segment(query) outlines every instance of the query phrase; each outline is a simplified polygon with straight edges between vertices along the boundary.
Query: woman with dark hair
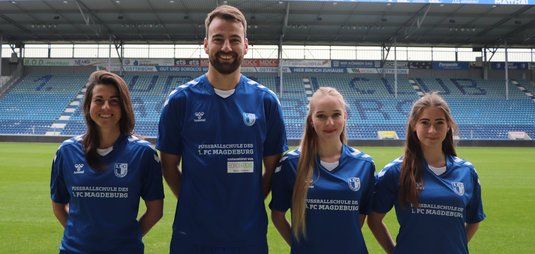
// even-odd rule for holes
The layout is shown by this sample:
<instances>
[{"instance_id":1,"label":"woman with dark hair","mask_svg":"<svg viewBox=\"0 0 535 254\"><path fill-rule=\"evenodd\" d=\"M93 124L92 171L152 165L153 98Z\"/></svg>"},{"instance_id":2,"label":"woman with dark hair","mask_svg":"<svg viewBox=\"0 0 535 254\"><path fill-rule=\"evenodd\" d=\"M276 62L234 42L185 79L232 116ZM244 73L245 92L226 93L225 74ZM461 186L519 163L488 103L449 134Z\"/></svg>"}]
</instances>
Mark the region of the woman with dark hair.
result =
<instances>
[{"instance_id":1,"label":"woman with dark hair","mask_svg":"<svg viewBox=\"0 0 535 254\"><path fill-rule=\"evenodd\" d=\"M119 75L105 71L95 71L89 78L83 103L83 113L87 128L85 134L64 141L57 151L53 161L50 186L53 211L60 224L65 228L60 247L60 253L144 253L142 238L163 215L163 200L164 196L160 163L156 152L149 143L133 135L135 122L133 109L127 85ZM145 200L146 210L137 221L140 197Z\"/></svg>"},{"instance_id":2,"label":"woman with dark hair","mask_svg":"<svg viewBox=\"0 0 535 254\"><path fill-rule=\"evenodd\" d=\"M320 87L313 95L310 101L305 126L304 134L299 148L286 154L275 171L272 187L272 200L270 204L273 223L281 235L291 247L291 253L334 253L338 254L349 253L368 253L361 230L363 224L370 207L370 198L373 192L375 166L373 160L366 154L347 145L346 128L347 115L345 102L342 96L336 89L329 87ZM287 209L291 209L291 226L286 217Z\"/></svg>"},{"instance_id":3,"label":"woman with dark hair","mask_svg":"<svg viewBox=\"0 0 535 254\"><path fill-rule=\"evenodd\" d=\"M477 231L479 224L485 217L482 206L481 193L478 176L472 164L456 156L453 137L457 130L457 126L444 99L436 93L428 93L414 103L408 120L404 155L388 164L377 175L373 205L373 211L368 218L368 224L376 239L387 253L468 253L468 243ZM395 244L383 220L384 216L394 205L400 228Z\"/></svg>"}]
</instances>

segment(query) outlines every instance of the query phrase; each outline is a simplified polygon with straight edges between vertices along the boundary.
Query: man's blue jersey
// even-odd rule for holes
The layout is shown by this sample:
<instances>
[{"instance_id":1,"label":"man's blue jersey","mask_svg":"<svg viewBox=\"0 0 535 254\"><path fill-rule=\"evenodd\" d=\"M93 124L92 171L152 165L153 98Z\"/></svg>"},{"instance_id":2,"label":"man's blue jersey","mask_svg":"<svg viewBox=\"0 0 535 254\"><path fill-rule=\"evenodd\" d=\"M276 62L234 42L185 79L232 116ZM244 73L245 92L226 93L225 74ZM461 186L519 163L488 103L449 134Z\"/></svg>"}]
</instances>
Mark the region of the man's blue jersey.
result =
<instances>
[{"instance_id":1,"label":"man's blue jersey","mask_svg":"<svg viewBox=\"0 0 535 254\"><path fill-rule=\"evenodd\" d=\"M160 161L156 152L147 141L142 141L136 137L124 135L119 137L113 146L113 150L101 158L105 166L105 170L97 171L91 168L86 160L81 135L64 141L57 151L52 165L51 180L51 199L57 203L69 204L69 212L60 249L61 253L143 253L144 249L140 227L137 220L140 197L147 201L160 200L164 198Z\"/></svg>"},{"instance_id":2,"label":"man's blue jersey","mask_svg":"<svg viewBox=\"0 0 535 254\"><path fill-rule=\"evenodd\" d=\"M302 238L298 241L292 236L291 253L304 253L308 254L315 253L334 253L338 254L349 253L368 253L361 230L360 219L360 214L368 214L371 208L371 197L373 193L375 168L373 160L366 154L344 144L338 166L331 171L324 168L317 159L307 197L306 204L306 238ZM297 149L288 153L282 158L281 162L274 175L272 189L272 199L269 206L273 210L285 212L291 208L293 191L298 163L301 153Z\"/></svg>"},{"instance_id":3,"label":"man's blue jersey","mask_svg":"<svg viewBox=\"0 0 535 254\"><path fill-rule=\"evenodd\" d=\"M468 253L467 238L465 227L465 223L477 223L486 218L482 208L481 191L478 176L472 164L462 159L452 156L446 156L446 172L438 176L428 167L427 162L423 161L423 189L419 194L419 207L414 207L409 204L401 208L399 201L400 173L402 158L399 158L388 164L377 174L376 187L376 192L373 199L373 211L380 213L386 213L395 205L397 218L400 225L400 230L397 237L394 253Z\"/></svg>"},{"instance_id":4,"label":"man's blue jersey","mask_svg":"<svg viewBox=\"0 0 535 254\"><path fill-rule=\"evenodd\" d=\"M174 90L164 104L160 120L157 147L160 151L181 156L182 180L180 194L173 229L172 251L181 242L197 245L220 247L237 246L266 245L267 222L262 187L262 165L263 157L282 153L287 149L285 128L280 104L275 94L267 88L242 75L232 95L226 98L218 96L204 74Z\"/></svg>"}]
</instances>

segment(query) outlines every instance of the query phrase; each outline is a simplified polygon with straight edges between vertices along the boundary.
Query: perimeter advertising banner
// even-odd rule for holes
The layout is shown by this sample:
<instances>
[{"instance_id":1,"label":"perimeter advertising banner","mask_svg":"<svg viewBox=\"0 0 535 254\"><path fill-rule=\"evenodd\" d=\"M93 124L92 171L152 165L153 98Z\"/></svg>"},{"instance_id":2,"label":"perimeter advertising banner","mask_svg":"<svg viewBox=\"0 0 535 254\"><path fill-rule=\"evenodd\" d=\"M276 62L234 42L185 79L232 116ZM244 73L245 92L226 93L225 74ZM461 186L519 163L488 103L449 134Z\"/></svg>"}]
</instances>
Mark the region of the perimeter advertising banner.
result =
<instances>
[{"instance_id":1,"label":"perimeter advertising banner","mask_svg":"<svg viewBox=\"0 0 535 254\"><path fill-rule=\"evenodd\" d=\"M280 61L276 59L244 59L242 66L244 72L262 72L277 73L279 70L279 62L283 67L283 72L326 73L334 73L391 74L395 73L393 61L388 61L384 63L384 69L381 65L381 61L349 60L299 60L297 59ZM122 67L124 71L141 72L206 72L209 63L209 59L154 59L131 58L123 60ZM111 66L110 71L121 71L121 62L117 59L93 58L82 59L26 58L23 62L25 66L93 66L106 69ZM470 66L470 62L459 62L397 61L397 70L398 74L407 74L410 69L458 70L469 70ZM528 70L531 66L526 62L511 62L507 68L511 70ZM490 67L494 70L504 70L506 64L502 62L492 62Z\"/></svg>"},{"instance_id":2,"label":"perimeter advertising banner","mask_svg":"<svg viewBox=\"0 0 535 254\"><path fill-rule=\"evenodd\" d=\"M242 67L278 67L279 65L279 60L277 59L244 59L244 60L242 63Z\"/></svg>"},{"instance_id":3,"label":"perimeter advertising banner","mask_svg":"<svg viewBox=\"0 0 535 254\"><path fill-rule=\"evenodd\" d=\"M97 61L93 61L93 59L59 59L39 58L25 58L23 62L24 66L86 66L93 65L95 66L104 64L104 60L102 59L101 59Z\"/></svg>"},{"instance_id":4,"label":"perimeter advertising banner","mask_svg":"<svg viewBox=\"0 0 535 254\"><path fill-rule=\"evenodd\" d=\"M468 70L470 66L470 62L433 62L433 69L436 70Z\"/></svg>"},{"instance_id":5,"label":"perimeter advertising banner","mask_svg":"<svg viewBox=\"0 0 535 254\"><path fill-rule=\"evenodd\" d=\"M174 59L174 66L189 67L208 66L208 59Z\"/></svg>"},{"instance_id":6,"label":"perimeter advertising banner","mask_svg":"<svg viewBox=\"0 0 535 254\"><path fill-rule=\"evenodd\" d=\"M431 69L433 64L432 63L431 61L412 61L410 62L409 63L409 69Z\"/></svg>"},{"instance_id":7,"label":"perimeter advertising banner","mask_svg":"<svg viewBox=\"0 0 535 254\"><path fill-rule=\"evenodd\" d=\"M282 59L281 62L282 66L287 67L302 67L307 68L305 67L320 68L330 68L331 66L331 60L315 60L309 59L311 60L305 59Z\"/></svg>"},{"instance_id":8,"label":"perimeter advertising banner","mask_svg":"<svg viewBox=\"0 0 535 254\"><path fill-rule=\"evenodd\" d=\"M347 73L347 68L330 68L315 67L317 68L309 67L289 67L290 71L290 72L295 73Z\"/></svg>"},{"instance_id":9,"label":"perimeter advertising banner","mask_svg":"<svg viewBox=\"0 0 535 254\"><path fill-rule=\"evenodd\" d=\"M130 72L157 72L157 68L161 66L123 66L123 71ZM103 65L99 66L96 66L100 69L105 69L112 72L119 72L121 71L121 67L119 66L112 66L108 69L107 65Z\"/></svg>"},{"instance_id":10,"label":"perimeter advertising banner","mask_svg":"<svg viewBox=\"0 0 535 254\"><path fill-rule=\"evenodd\" d=\"M331 60L332 64L331 67L336 68L380 68L381 66L381 61L375 61L355 60Z\"/></svg>"},{"instance_id":11,"label":"perimeter advertising banner","mask_svg":"<svg viewBox=\"0 0 535 254\"><path fill-rule=\"evenodd\" d=\"M278 67L280 62L276 59L244 59L242 63L242 67ZM174 59L174 63L167 66L195 67L207 67L209 63L209 59Z\"/></svg>"},{"instance_id":12,"label":"perimeter advertising banner","mask_svg":"<svg viewBox=\"0 0 535 254\"><path fill-rule=\"evenodd\" d=\"M529 63L525 62L509 62L508 65L508 69L511 70L528 70L529 68ZM505 63L501 62L492 62L491 65L491 69L496 70L505 70Z\"/></svg>"},{"instance_id":13,"label":"perimeter advertising banner","mask_svg":"<svg viewBox=\"0 0 535 254\"><path fill-rule=\"evenodd\" d=\"M397 61L397 63L393 61L386 61L383 67L383 68L390 69L394 69L395 66L396 64L397 68L406 69L408 68L409 62L405 61Z\"/></svg>"},{"instance_id":14,"label":"perimeter advertising banner","mask_svg":"<svg viewBox=\"0 0 535 254\"><path fill-rule=\"evenodd\" d=\"M124 59L123 61L123 65L134 66L173 66L174 62L173 59L142 59L136 58L138 59Z\"/></svg>"},{"instance_id":15,"label":"perimeter advertising banner","mask_svg":"<svg viewBox=\"0 0 535 254\"><path fill-rule=\"evenodd\" d=\"M279 72L279 68L277 67L242 67L241 70L242 72L257 73L255 72L266 73L277 73ZM286 72L290 72L289 68L287 67L283 67L283 72L288 73Z\"/></svg>"},{"instance_id":16,"label":"perimeter advertising banner","mask_svg":"<svg viewBox=\"0 0 535 254\"><path fill-rule=\"evenodd\" d=\"M104 66L104 67L109 65L114 66L120 66L120 60L118 59L97 58L75 59L69 58L65 59L57 58L25 58L23 62L25 66ZM123 59L123 66L173 66L174 62L173 59L152 59L132 58L127 59Z\"/></svg>"},{"instance_id":17,"label":"perimeter advertising banner","mask_svg":"<svg viewBox=\"0 0 535 254\"><path fill-rule=\"evenodd\" d=\"M208 67L206 66L157 66L156 68L158 72L206 72L208 69Z\"/></svg>"},{"instance_id":18,"label":"perimeter advertising banner","mask_svg":"<svg viewBox=\"0 0 535 254\"><path fill-rule=\"evenodd\" d=\"M351 69L353 68L348 68L348 73L363 74L395 74L397 70L397 74L407 75L409 73L409 69L405 68L393 69L373 68L357 68Z\"/></svg>"}]
</instances>

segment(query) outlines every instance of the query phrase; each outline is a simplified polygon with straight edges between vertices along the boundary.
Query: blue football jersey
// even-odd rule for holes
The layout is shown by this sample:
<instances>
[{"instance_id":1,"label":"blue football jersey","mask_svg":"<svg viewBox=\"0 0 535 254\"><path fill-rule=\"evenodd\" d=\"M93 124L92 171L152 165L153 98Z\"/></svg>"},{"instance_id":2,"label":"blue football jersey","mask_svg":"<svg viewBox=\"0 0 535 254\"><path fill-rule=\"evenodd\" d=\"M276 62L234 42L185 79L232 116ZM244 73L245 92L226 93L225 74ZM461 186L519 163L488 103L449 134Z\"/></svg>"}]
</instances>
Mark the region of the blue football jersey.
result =
<instances>
[{"instance_id":1,"label":"blue football jersey","mask_svg":"<svg viewBox=\"0 0 535 254\"><path fill-rule=\"evenodd\" d=\"M181 155L182 183L173 228L172 250L182 243L223 247L228 246L246 246L266 243L267 223L262 186L262 162L264 156L281 154L287 149L285 128L280 104L276 96L272 91L242 75L232 95L226 98L218 96L206 76L202 75L194 80L180 86L171 93L163 108L160 120L157 147L162 152Z\"/></svg>"},{"instance_id":2,"label":"blue football jersey","mask_svg":"<svg viewBox=\"0 0 535 254\"><path fill-rule=\"evenodd\" d=\"M147 141L142 141L136 137L123 135L119 137L113 146L113 150L101 158L105 166L104 170L96 171L90 167L85 158L81 135L64 141L57 151L52 166L50 187L52 200L57 203L69 203L69 211L60 250L66 253L143 253L144 249L140 227L137 220L140 197L147 201L160 200L164 198L160 161L156 152Z\"/></svg>"},{"instance_id":3,"label":"blue football jersey","mask_svg":"<svg viewBox=\"0 0 535 254\"><path fill-rule=\"evenodd\" d=\"M308 191L306 203L306 238L298 241L292 237L291 253L321 254L328 253L342 254L347 253L368 253L361 230L360 215L367 214L371 208L371 197L373 193L375 168L373 160L366 154L344 144L338 166L331 171L324 168L318 159L313 173L312 182ZM272 192L272 199L269 206L273 210L285 212L291 208L293 191L298 163L301 152L297 149L286 154L281 160L273 179Z\"/></svg>"},{"instance_id":4,"label":"blue football jersey","mask_svg":"<svg viewBox=\"0 0 535 254\"><path fill-rule=\"evenodd\" d=\"M394 253L468 253L467 238L465 227L465 223L476 223L482 221L485 217L482 206L481 191L478 176L472 164L462 159L452 156L446 156L446 172L438 176L428 168L427 162L422 162L423 168L423 188L419 195L419 207L407 206L401 207L399 201L400 171L402 158L397 159L387 165L377 174L376 187L376 192L373 199L373 210L379 213L387 213L394 205L400 228L396 241Z\"/></svg>"}]
</instances>

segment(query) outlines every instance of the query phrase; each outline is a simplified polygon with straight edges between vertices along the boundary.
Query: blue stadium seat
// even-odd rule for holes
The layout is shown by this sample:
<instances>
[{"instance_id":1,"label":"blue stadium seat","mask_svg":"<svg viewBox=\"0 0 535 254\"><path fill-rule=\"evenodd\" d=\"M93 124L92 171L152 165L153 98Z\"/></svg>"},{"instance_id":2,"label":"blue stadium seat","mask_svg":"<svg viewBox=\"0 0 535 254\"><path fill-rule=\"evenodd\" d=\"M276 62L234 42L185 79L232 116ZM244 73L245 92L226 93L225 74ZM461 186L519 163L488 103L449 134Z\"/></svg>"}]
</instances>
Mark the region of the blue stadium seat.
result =
<instances>
[{"instance_id":1,"label":"blue stadium seat","mask_svg":"<svg viewBox=\"0 0 535 254\"><path fill-rule=\"evenodd\" d=\"M377 131L386 130L396 131L401 140L405 138L405 124L413 101L419 98L417 90L428 91L439 91L449 103L454 117L459 125L461 139L499 140L507 138L507 131L524 131L535 138L535 103L515 86L510 86L509 99L506 101L503 80L489 80L458 78L431 78L425 77L408 79L405 75L398 78L397 97L394 93L394 79L390 76L345 74L301 73L284 73L282 85L276 73L245 73L250 77L275 92L279 97L283 111L289 139L300 139L307 111L308 97L307 91L313 91L322 86L332 86L339 90L344 96L348 104L348 135L350 139L377 139ZM57 121L67 108L74 107L74 112L70 113L65 127L59 131L64 135L78 135L83 133L85 126L80 106L70 106L86 83L89 73L30 73L23 78L6 94L0 100L0 134L31 134L42 135L51 130L51 125ZM135 132L144 136L156 136L160 111L166 97L176 87L196 77L201 73L127 73L124 77L129 86L136 117L136 125ZM409 82L415 82L416 88Z\"/></svg>"}]
</instances>

